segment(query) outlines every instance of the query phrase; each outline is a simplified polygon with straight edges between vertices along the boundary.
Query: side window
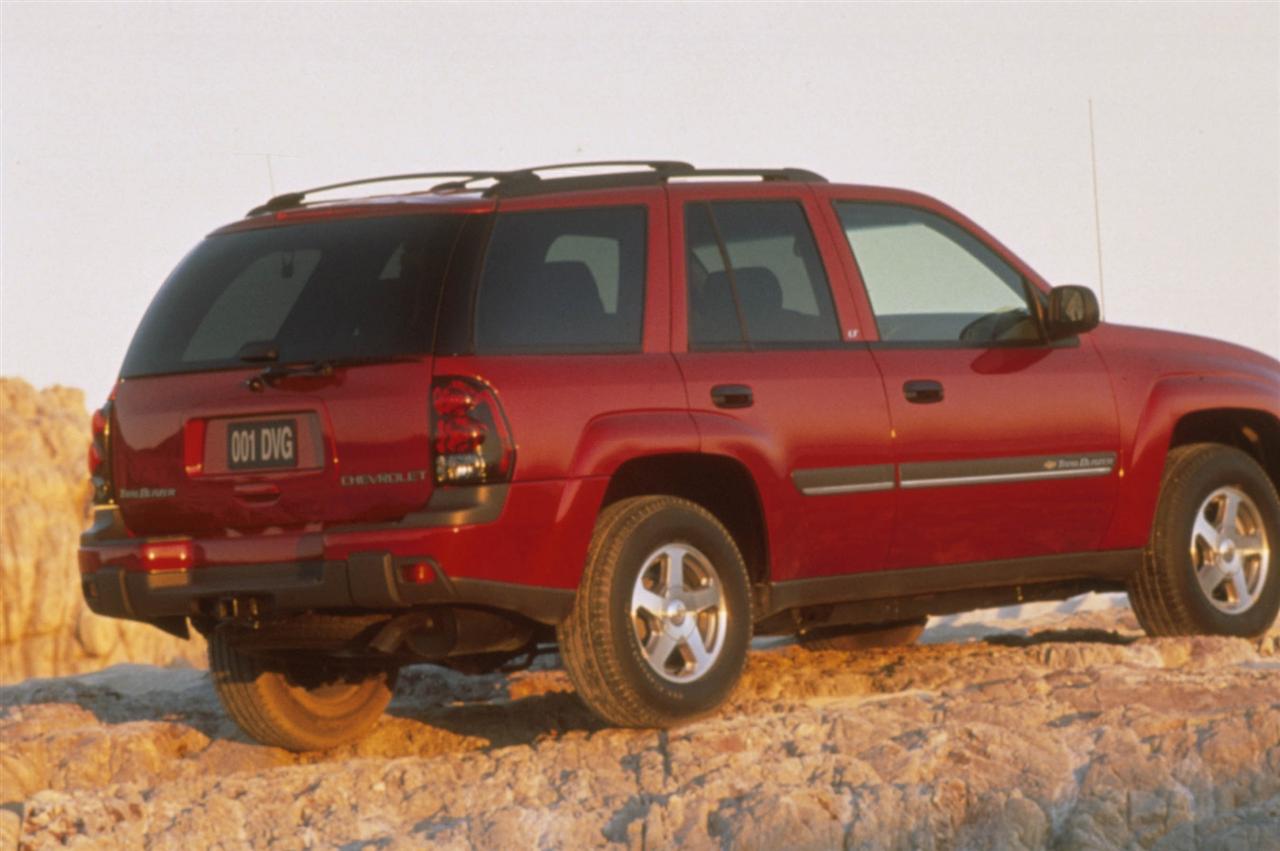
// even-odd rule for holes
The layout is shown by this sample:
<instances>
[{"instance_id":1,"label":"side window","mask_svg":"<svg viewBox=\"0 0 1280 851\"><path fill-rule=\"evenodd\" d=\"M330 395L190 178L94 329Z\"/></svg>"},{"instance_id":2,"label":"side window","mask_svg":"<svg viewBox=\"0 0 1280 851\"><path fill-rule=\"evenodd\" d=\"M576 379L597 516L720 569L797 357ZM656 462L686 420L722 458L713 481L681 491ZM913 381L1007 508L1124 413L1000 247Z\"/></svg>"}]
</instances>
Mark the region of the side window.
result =
<instances>
[{"instance_id":1,"label":"side window","mask_svg":"<svg viewBox=\"0 0 1280 851\"><path fill-rule=\"evenodd\" d=\"M1002 342L1038 342L1039 328L1029 309L1023 277L967 231L941 217L919 209L882 204L837 202L835 206L865 285L882 341L980 344Z\"/></svg>"},{"instance_id":2,"label":"side window","mask_svg":"<svg viewBox=\"0 0 1280 851\"><path fill-rule=\"evenodd\" d=\"M475 343L477 352L537 352L638 351L642 336L646 241L646 209L638 207L605 207L498 214L487 249L476 302Z\"/></svg>"},{"instance_id":3,"label":"side window","mask_svg":"<svg viewBox=\"0 0 1280 851\"><path fill-rule=\"evenodd\" d=\"M686 206L686 240L690 345L702 349L809 345L839 342L839 332L827 277L801 204L790 201L696 203Z\"/></svg>"}]
</instances>

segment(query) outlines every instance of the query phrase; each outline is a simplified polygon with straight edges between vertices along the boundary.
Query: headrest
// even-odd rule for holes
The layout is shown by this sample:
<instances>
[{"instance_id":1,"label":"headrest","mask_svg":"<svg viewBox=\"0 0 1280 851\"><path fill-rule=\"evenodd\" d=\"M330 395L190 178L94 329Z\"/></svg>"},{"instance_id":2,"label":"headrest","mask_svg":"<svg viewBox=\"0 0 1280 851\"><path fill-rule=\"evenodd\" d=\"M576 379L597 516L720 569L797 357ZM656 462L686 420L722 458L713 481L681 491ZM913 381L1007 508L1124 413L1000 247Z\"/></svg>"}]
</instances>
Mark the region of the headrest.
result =
<instances>
[{"instance_id":1,"label":"headrest","mask_svg":"<svg viewBox=\"0 0 1280 851\"><path fill-rule=\"evenodd\" d=\"M727 272L722 271L708 273L703 283L702 292L704 298L714 298L721 293L723 298L730 299L730 291L729 276Z\"/></svg>"},{"instance_id":2,"label":"headrest","mask_svg":"<svg viewBox=\"0 0 1280 851\"><path fill-rule=\"evenodd\" d=\"M558 308L568 307L603 314L604 308L594 276L587 265L580 261L557 261L545 263L542 267L536 289L536 296L549 305L553 304Z\"/></svg>"},{"instance_id":3,"label":"headrest","mask_svg":"<svg viewBox=\"0 0 1280 851\"><path fill-rule=\"evenodd\" d=\"M734 276L744 311L772 313L782 310L783 302L781 286L775 274L766 267L753 266L734 269Z\"/></svg>"}]
</instances>

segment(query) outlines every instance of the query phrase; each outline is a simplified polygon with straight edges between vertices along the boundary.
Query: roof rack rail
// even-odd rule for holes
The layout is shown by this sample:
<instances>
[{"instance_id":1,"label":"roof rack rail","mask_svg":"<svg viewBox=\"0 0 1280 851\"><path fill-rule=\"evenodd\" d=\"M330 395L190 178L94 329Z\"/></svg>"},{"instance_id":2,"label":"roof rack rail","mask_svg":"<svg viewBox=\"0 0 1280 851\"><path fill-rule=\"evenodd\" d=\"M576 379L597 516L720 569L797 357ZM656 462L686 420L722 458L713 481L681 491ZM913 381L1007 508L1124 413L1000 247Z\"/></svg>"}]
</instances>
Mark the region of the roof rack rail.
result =
<instances>
[{"instance_id":1,"label":"roof rack rail","mask_svg":"<svg viewBox=\"0 0 1280 851\"><path fill-rule=\"evenodd\" d=\"M324 191L363 185L412 179L439 178L449 177L464 178L459 184L464 184L488 178L497 179L504 172L456 170L452 171L414 173L391 175L347 181L274 196L265 203L250 210L248 216L299 206L308 195Z\"/></svg>"},{"instance_id":2,"label":"roof rack rail","mask_svg":"<svg viewBox=\"0 0 1280 851\"><path fill-rule=\"evenodd\" d=\"M601 160L558 163L528 167L507 172L505 176L515 179L525 179L529 176L537 177L537 172L590 168L604 168L637 166L650 168L653 172L662 174L690 172L696 168L688 162L665 160Z\"/></svg>"},{"instance_id":3,"label":"roof rack rail","mask_svg":"<svg viewBox=\"0 0 1280 851\"><path fill-rule=\"evenodd\" d=\"M653 185L663 182L671 176L693 173L697 169L688 162L665 160L599 160L547 164L506 171L499 174L480 178L493 177L494 183L482 190L483 197L514 197L575 189L606 188ZM543 172L578 170L596 168L625 169L601 173L558 176L543 176ZM473 179L437 188L468 188Z\"/></svg>"},{"instance_id":4,"label":"roof rack rail","mask_svg":"<svg viewBox=\"0 0 1280 851\"><path fill-rule=\"evenodd\" d=\"M765 181L826 182L826 178L810 170L798 168L723 168L703 169L681 161L620 160L613 161L574 162L541 166L504 173L484 193L486 197L514 197L555 191L652 185L666 183L673 179L696 179L702 177L757 177ZM558 177L542 177L538 172L610 166L646 166L649 171L628 171Z\"/></svg>"},{"instance_id":5,"label":"roof rack rail","mask_svg":"<svg viewBox=\"0 0 1280 851\"><path fill-rule=\"evenodd\" d=\"M807 169L792 167L782 168L726 168L696 169L689 175L676 174L672 176L681 177L749 177L756 176L766 181L813 182L827 183L827 179L822 175Z\"/></svg>"},{"instance_id":6,"label":"roof rack rail","mask_svg":"<svg viewBox=\"0 0 1280 851\"><path fill-rule=\"evenodd\" d=\"M488 180L493 184L480 190L484 197L518 197L555 191L657 185L675 178L694 179L702 177L757 177L764 181L826 182L826 178L810 170L798 168L720 168L702 169L682 161L658 160L607 160L559 163L505 171L445 171L392 175L342 182L275 196L265 203L249 211L249 216L300 206L307 196L318 192L363 185L422 178L456 178L431 187L431 191L470 189L473 183ZM638 167L638 169L595 174L543 177L542 172L614 167Z\"/></svg>"}]
</instances>

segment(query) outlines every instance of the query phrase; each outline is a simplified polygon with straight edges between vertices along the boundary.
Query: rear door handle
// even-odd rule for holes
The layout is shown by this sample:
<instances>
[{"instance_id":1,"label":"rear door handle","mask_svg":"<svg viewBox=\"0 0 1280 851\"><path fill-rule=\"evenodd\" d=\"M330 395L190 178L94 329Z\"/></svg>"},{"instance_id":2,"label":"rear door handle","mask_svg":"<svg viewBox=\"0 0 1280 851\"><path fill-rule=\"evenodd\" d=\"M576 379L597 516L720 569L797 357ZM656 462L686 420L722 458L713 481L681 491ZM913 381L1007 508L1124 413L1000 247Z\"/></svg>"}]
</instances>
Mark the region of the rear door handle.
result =
<instances>
[{"instance_id":1,"label":"rear door handle","mask_svg":"<svg viewBox=\"0 0 1280 851\"><path fill-rule=\"evenodd\" d=\"M904 383L903 388L904 395L908 402L919 404L930 404L943 401L944 395L944 388L940 382L932 380L911 380Z\"/></svg>"},{"instance_id":2,"label":"rear door handle","mask_svg":"<svg viewBox=\"0 0 1280 851\"><path fill-rule=\"evenodd\" d=\"M753 392L751 387L745 385L725 384L711 387L711 397L715 406L722 408L743 408L753 406Z\"/></svg>"}]
</instances>

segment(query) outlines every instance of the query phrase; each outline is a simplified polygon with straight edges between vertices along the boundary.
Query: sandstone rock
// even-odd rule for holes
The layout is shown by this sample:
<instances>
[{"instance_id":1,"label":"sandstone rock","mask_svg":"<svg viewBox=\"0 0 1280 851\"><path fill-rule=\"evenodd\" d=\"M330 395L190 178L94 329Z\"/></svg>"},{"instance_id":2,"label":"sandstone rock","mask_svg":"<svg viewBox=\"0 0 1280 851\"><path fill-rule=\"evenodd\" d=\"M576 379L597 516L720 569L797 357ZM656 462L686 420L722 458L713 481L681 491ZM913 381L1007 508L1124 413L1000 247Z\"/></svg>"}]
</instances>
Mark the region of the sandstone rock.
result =
<instances>
[{"instance_id":1,"label":"sandstone rock","mask_svg":"<svg viewBox=\"0 0 1280 851\"><path fill-rule=\"evenodd\" d=\"M182 642L151 627L99 617L84 607L75 552L81 530L86 526L91 495L86 468L89 422L82 391L56 386L38 392L21 379L0 378L0 682L81 672L124 661L201 664L205 652L200 641Z\"/></svg>"}]
</instances>

